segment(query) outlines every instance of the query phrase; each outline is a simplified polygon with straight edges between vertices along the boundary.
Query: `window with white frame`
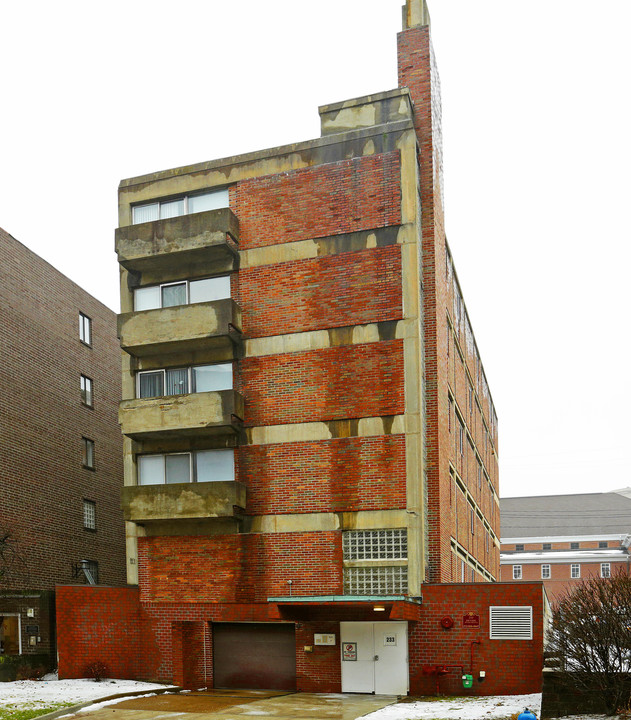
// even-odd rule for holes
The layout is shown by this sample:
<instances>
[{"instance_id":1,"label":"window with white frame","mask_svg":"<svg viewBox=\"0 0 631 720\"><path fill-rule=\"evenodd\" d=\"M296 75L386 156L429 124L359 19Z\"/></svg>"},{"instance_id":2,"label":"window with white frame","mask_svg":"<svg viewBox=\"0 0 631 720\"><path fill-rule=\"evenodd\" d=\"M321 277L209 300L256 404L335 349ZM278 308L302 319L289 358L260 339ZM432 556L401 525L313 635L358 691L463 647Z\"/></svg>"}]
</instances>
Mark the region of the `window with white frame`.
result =
<instances>
[{"instance_id":1,"label":"window with white frame","mask_svg":"<svg viewBox=\"0 0 631 720\"><path fill-rule=\"evenodd\" d=\"M609 578L611 575L611 570L610 563L601 563L600 568L600 574L602 578Z\"/></svg>"},{"instance_id":2,"label":"window with white frame","mask_svg":"<svg viewBox=\"0 0 631 720\"><path fill-rule=\"evenodd\" d=\"M140 311L213 301L230 298L230 276L226 275L195 280L186 280L138 288L134 289L134 311Z\"/></svg>"},{"instance_id":3,"label":"window with white frame","mask_svg":"<svg viewBox=\"0 0 631 720\"><path fill-rule=\"evenodd\" d=\"M83 524L85 529L90 530L96 530L96 503L92 501L84 499L83 502Z\"/></svg>"},{"instance_id":4,"label":"window with white frame","mask_svg":"<svg viewBox=\"0 0 631 720\"><path fill-rule=\"evenodd\" d=\"M235 481L234 460L234 449L214 449L201 451L164 454L141 455L137 457L138 475L138 485L149 485L200 482Z\"/></svg>"},{"instance_id":5,"label":"window with white frame","mask_svg":"<svg viewBox=\"0 0 631 720\"><path fill-rule=\"evenodd\" d=\"M542 564L541 567L541 578L544 579L549 579L551 576L551 565L549 564Z\"/></svg>"},{"instance_id":6,"label":"window with white frame","mask_svg":"<svg viewBox=\"0 0 631 720\"><path fill-rule=\"evenodd\" d=\"M514 580L522 579L522 565L513 565L512 568L512 575Z\"/></svg>"},{"instance_id":7,"label":"window with white frame","mask_svg":"<svg viewBox=\"0 0 631 720\"><path fill-rule=\"evenodd\" d=\"M196 366L185 368L170 368L138 372L137 377L137 385L136 392L138 398L149 398L190 393L196 393L229 390L233 388L233 375L231 363Z\"/></svg>"},{"instance_id":8,"label":"window with white frame","mask_svg":"<svg viewBox=\"0 0 631 720\"><path fill-rule=\"evenodd\" d=\"M571 578L575 579L580 578L580 564L578 563L574 563L572 564L571 565Z\"/></svg>"},{"instance_id":9,"label":"window with white frame","mask_svg":"<svg viewBox=\"0 0 631 720\"><path fill-rule=\"evenodd\" d=\"M92 341L92 336L91 327L92 321L86 314L79 312L79 335L81 342L91 347Z\"/></svg>"},{"instance_id":10,"label":"window with white frame","mask_svg":"<svg viewBox=\"0 0 631 720\"><path fill-rule=\"evenodd\" d=\"M93 406L93 382L88 376L80 375L80 384L81 400L84 405L91 407Z\"/></svg>"},{"instance_id":11,"label":"window with white frame","mask_svg":"<svg viewBox=\"0 0 631 720\"><path fill-rule=\"evenodd\" d=\"M132 224L136 224L201 212L229 207L229 192L227 187L215 190L182 196L177 198L140 204L132 207Z\"/></svg>"}]
</instances>

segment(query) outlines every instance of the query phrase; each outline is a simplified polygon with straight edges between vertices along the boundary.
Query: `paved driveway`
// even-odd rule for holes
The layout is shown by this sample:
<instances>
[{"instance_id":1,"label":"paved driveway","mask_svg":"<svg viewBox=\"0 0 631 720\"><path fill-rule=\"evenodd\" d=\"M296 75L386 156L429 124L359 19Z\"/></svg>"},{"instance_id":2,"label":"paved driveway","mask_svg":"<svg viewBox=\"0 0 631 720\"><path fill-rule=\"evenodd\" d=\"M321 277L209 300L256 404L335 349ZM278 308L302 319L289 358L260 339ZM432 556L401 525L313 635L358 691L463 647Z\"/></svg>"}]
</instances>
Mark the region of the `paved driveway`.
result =
<instances>
[{"instance_id":1,"label":"paved driveway","mask_svg":"<svg viewBox=\"0 0 631 720\"><path fill-rule=\"evenodd\" d=\"M128 699L91 712L87 707L80 715L81 720L144 720L245 720L336 720L352 720L398 701L396 696L384 696L345 694L288 693L250 690L212 690L206 691Z\"/></svg>"}]
</instances>

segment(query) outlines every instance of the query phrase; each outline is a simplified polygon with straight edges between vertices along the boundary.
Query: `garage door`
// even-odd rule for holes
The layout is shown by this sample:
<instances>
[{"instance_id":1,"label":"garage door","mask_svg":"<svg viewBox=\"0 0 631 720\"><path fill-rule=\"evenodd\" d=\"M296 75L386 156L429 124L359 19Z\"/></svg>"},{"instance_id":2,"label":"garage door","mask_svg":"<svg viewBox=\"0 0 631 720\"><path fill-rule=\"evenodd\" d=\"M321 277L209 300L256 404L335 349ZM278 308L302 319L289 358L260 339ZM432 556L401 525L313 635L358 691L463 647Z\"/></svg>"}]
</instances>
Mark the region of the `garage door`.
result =
<instances>
[{"instance_id":1,"label":"garage door","mask_svg":"<svg viewBox=\"0 0 631 720\"><path fill-rule=\"evenodd\" d=\"M296 672L295 629L293 624L215 623L213 627L213 652L214 684L215 688L244 688L290 690L296 690Z\"/></svg>"}]
</instances>

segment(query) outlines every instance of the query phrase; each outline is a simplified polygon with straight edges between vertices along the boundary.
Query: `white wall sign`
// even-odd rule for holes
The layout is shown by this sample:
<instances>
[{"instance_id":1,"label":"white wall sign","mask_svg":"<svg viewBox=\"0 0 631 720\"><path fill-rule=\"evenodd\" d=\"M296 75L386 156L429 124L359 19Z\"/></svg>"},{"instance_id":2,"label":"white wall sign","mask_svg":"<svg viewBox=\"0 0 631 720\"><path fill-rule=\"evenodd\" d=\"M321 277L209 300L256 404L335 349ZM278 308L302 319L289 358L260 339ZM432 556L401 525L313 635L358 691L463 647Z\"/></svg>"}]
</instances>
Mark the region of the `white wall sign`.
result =
<instances>
[{"instance_id":1,"label":"white wall sign","mask_svg":"<svg viewBox=\"0 0 631 720\"><path fill-rule=\"evenodd\" d=\"M314 634L314 644L318 646L333 646L336 644L335 635L333 634Z\"/></svg>"}]
</instances>

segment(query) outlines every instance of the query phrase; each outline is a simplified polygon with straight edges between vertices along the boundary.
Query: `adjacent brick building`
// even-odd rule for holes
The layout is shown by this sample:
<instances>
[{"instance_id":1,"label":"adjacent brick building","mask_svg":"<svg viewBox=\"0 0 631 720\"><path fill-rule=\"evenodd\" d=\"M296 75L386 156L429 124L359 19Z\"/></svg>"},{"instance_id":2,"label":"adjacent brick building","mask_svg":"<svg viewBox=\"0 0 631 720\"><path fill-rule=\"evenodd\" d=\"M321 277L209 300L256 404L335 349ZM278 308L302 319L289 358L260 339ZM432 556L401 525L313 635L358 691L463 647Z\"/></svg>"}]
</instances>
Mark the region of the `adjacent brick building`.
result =
<instances>
[{"instance_id":1,"label":"adjacent brick building","mask_svg":"<svg viewBox=\"0 0 631 720\"><path fill-rule=\"evenodd\" d=\"M603 493L505 498L501 501L502 532L501 549L501 580L516 582L542 580L552 603L584 578L594 575L608 577L617 572L629 573L631 534L631 488Z\"/></svg>"},{"instance_id":2,"label":"adjacent brick building","mask_svg":"<svg viewBox=\"0 0 631 720\"><path fill-rule=\"evenodd\" d=\"M0 369L0 482L1 493L0 536L4 540L0 566L0 679L11 678L18 666L55 664L54 588L56 583L85 583L89 580L110 585L125 584L125 552L122 515L117 497L122 476L122 446L116 420L120 381L115 314L0 228L0 345L3 354Z\"/></svg>"},{"instance_id":3,"label":"adjacent brick building","mask_svg":"<svg viewBox=\"0 0 631 720\"><path fill-rule=\"evenodd\" d=\"M120 595L67 590L57 605L72 642L61 655L60 673L72 676L83 661L100 653L130 675L201 686L395 693L462 689L461 674L476 674L475 693L538 690L540 681L544 596L540 582L525 589L499 583L499 525L496 415L445 235L442 198L439 84L431 49L427 9L421 0L409 0L399 41L399 89L320 108L322 135L316 140L124 180L120 186L116 246L121 267L120 339L123 350L123 399L119 417L125 441L124 511L127 522L128 579L139 588ZM86 619L116 617L117 631L95 645L86 641Z\"/></svg>"}]
</instances>

